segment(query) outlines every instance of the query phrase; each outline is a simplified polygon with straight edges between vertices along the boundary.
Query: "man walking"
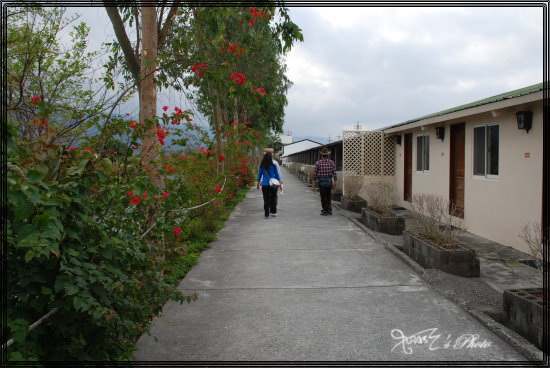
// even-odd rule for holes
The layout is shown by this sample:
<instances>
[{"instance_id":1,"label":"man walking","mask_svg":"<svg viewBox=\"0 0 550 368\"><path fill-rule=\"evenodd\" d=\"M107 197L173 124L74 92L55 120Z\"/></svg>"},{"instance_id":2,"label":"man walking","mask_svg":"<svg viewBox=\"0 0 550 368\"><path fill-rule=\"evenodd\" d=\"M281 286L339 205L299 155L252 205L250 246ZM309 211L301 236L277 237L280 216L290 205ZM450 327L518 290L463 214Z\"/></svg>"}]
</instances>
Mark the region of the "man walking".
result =
<instances>
[{"instance_id":1,"label":"man walking","mask_svg":"<svg viewBox=\"0 0 550 368\"><path fill-rule=\"evenodd\" d=\"M313 180L313 187L315 188L317 181L321 199L322 210L320 214L323 216L332 215L331 196L331 192L333 188L336 188L337 175L336 174L336 164L328 157L332 152L325 147L320 150L321 159L316 162Z\"/></svg>"}]
</instances>

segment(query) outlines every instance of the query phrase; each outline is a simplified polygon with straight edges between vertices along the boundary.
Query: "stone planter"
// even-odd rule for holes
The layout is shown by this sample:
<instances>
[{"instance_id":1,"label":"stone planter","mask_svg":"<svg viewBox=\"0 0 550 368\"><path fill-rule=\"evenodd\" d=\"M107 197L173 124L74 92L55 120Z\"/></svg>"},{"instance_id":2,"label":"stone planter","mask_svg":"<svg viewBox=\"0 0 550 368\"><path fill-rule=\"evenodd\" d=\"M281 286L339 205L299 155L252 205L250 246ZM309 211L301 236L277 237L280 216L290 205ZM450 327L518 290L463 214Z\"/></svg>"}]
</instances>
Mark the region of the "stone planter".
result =
<instances>
[{"instance_id":1,"label":"stone planter","mask_svg":"<svg viewBox=\"0 0 550 368\"><path fill-rule=\"evenodd\" d=\"M331 195L331 200L340 202L342 197L342 193L340 192L332 192Z\"/></svg>"},{"instance_id":2,"label":"stone planter","mask_svg":"<svg viewBox=\"0 0 550 368\"><path fill-rule=\"evenodd\" d=\"M543 288L525 288L523 289L515 289L505 290L503 296L504 318L504 324L508 327L524 337L540 349L543 350L543 313L544 303L542 295L543 293Z\"/></svg>"},{"instance_id":3,"label":"stone planter","mask_svg":"<svg viewBox=\"0 0 550 368\"><path fill-rule=\"evenodd\" d=\"M383 216L374 211L367 207L368 208L362 208L362 214L361 221L369 228L375 231L392 235L401 235L405 228L405 218L392 215L388 216Z\"/></svg>"},{"instance_id":4,"label":"stone planter","mask_svg":"<svg viewBox=\"0 0 550 368\"><path fill-rule=\"evenodd\" d=\"M346 210L358 213L361 213L361 209L365 207L367 207L367 201L365 200L352 200L345 196L341 196L341 207Z\"/></svg>"},{"instance_id":5,"label":"stone planter","mask_svg":"<svg viewBox=\"0 0 550 368\"><path fill-rule=\"evenodd\" d=\"M449 249L438 246L409 231L405 230L403 233L404 245L403 249L406 254L421 266L428 269L436 268L448 273L465 277L479 277L480 271L480 263L474 251L458 245L457 248Z\"/></svg>"}]
</instances>

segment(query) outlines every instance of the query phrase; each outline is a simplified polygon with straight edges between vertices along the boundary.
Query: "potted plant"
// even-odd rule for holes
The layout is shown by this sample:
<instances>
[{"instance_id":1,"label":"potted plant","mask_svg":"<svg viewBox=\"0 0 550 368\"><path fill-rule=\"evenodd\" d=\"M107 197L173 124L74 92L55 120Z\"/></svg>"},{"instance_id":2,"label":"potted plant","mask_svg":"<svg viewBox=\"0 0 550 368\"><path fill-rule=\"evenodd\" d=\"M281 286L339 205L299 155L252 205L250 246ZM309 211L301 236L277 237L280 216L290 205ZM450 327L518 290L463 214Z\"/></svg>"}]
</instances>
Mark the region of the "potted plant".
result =
<instances>
[{"instance_id":1,"label":"potted plant","mask_svg":"<svg viewBox=\"0 0 550 368\"><path fill-rule=\"evenodd\" d=\"M459 235L464 229L459 218L455 216L458 212L455 206L441 196L426 194L417 194L412 197L411 207L415 220L408 230L403 231L404 243L403 250L408 256L425 268L436 268L448 273L466 277L478 277L480 269L479 260L474 251L461 245L459 241Z\"/></svg>"},{"instance_id":2,"label":"potted plant","mask_svg":"<svg viewBox=\"0 0 550 368\"><path fill-rule=\"evenodd\" d=\"M341 202L342 194L342 182L341 180L337 180L336 183L336 187L331 193L331 200Z\"/></svg>"},{"instance_id":3,"label":"potted plant","mask_svg":"<svg viewBox=\"0 0 550 368\"><path fill-rule=\"evenodd\" d=\"M306 165L304 169L305 176L304 179L304 183L311 187L312 185L313 176L315 168L313 166L309 165Z\"/></svg>"},{"instance_id":4,"label":"potted plant","mask_svg":"<svg viewBox=\"0 0 550 368\"><path fill-rule=\"evenodd\" d=\"M303 178L304 172L303 174L304 169L304 165L300 164L298 164L297 167L297 176L299 180L302 180Z\"/></svg>"},{"instance_id":5,"label":"potted plant","mask_svg":"<svg viewBox=\"0 0 550 368\"><path fill-rule=\"evenodd\" d=\"M363 176L356 176L348 175L344 177L344 189L345 191L341 198L341 206L343 209L355 212L360 213L362 208L367 206L367 201L361 198L359 194L363 186Z\"/></svg>"},{"instance_id":6,"label":"potted plant","mask_svg":"<svg viewBox=\"0 0 550 368\"><path fill-rule=\"evenodd\" d=\"M548 300L544 300L544 291L541 285L544 271L543 262L543 236L542 227L539 223L523 224L519 237L528 244L530 253L533 257L535 266L538 271L538 277L532 282L539 287L530 288L508 289L504 291L503 297L504 319L504 324L524 337L540 349L543 349L543 313L545 306L548 308Z\"/></svg>"},{"instance_id":7,"label":"potted plant","mask_svg":"<svg viewBox=\"0 0 550 368\"><path fill-rule=\"evenodd\" d=\"M392 209L397 200L397 193L394 185L390 183L381 181L377 181L369 185L368 190L368 200L369 206L362 209L362 215L361 220L366 226L375 231L393 235L401 235L405 228L405 217L396 216Z\"/></svg>"}]
</instances>

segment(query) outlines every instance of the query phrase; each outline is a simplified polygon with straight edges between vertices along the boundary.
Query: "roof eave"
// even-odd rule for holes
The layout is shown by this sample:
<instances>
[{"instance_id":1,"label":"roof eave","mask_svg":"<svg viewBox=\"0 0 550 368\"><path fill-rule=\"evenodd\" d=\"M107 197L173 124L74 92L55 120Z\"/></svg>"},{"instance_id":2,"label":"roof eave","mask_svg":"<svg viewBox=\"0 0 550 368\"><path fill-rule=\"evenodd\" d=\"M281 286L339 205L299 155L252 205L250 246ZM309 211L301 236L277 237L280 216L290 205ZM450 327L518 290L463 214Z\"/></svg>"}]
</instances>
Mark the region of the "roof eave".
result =
<instances>
[{"instance_id":1,"label":"roof eave","mask_svg":"<svg viewBox=\"0 0 550 368\"><path fill-rule=\"evenodd\" d=\"M398 125L380 129L384 133L389 134L417 128L421 126L436 124L447 121L498 110L514 106L541 100L543 99L543 90L530 94L494 102L457 111L442 115L422 119L408 123L403 123Z\"/></svg>"}]
</instances>

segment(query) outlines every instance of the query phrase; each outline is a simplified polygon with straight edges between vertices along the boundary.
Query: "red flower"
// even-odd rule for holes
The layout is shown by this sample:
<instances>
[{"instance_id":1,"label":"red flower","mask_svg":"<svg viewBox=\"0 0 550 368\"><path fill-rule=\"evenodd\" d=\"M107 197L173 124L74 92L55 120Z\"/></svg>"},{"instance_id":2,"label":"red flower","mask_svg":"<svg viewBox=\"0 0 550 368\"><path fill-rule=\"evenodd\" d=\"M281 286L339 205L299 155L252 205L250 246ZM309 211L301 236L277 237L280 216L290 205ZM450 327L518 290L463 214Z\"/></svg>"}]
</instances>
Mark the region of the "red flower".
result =
<instances>
[{"instance_id":1,"label":"red flower","mask_svg":"<svg viewBox=\"0 0 550 368\"><path fill-rule=\"evenodd\" d=\"M264 88L256 88L256 92L257 91L263 95L267 94L266 93Z\"/></svg>"},{"instance_id":2,"label":"red flower","mask_svg":"<svg viewBox=\"0 0 550 368\"><path fill-rule=\"evenodd\" d=\"M221 154L220 155L219 153L218 158L220 162L225 160L225 156Z\"/></svg>"},{"instance_id":3,"label":"red flower","mask_svg":"<svg viewBox=\"0 0 550 368\"><path fill-rule=\"evenodd\" d=\"M216 184L215 189L217 192L218 193L220 193L222 191L222 187L218 185L217 186Z\"/></svg>"},{"instance_id":4,"label":"red flower","mask_svg":"<svg viewBox=\"0 0 550 368\"><path fill-rule=\"evenodd\" d=\"M239 45L237 44L233 44L233 45L229 47L229 49L231 52L235 52L237 48Z\"/></svg>"},{"instance_id":5,"label":"red flower","mask_svg":"<svg viewBox=\"0 0 550 368\"><path fill-rule=\"evenodd\" d=\"M208 70L207 65L206 67L206 63L202 63L197 66L201 69Z\"/></svg>"},{"instance_id":6,"label":"red flower","mask_svg":"<svg viewBox=\"0 0 550 368\"><path fill-rule=\"evenodd\" d=\"M199 77L203 77L204 75L204 74L200 69L197 73L198 78Z\"/></svg>"},{"instance_id":7,"label":"red flower","mask_svg":"<svg viewBox=\"0 0 550 368\"><path fill-rule=\"evenodd\" d=\"M178 112L178 111L182 110L180 108L176 106L175 108L174 106L174 111Z\"/></svg>"},{"instance_id":8,"label":"red flower","mask_svg":"<svg viewBox=\"0 0 550 368\"><path fill-rule=\"evenodd\" d=\"M233 194L229 194L229 197L230 199L233 198Z\"/></svg>"},{"instance_id":9,"label":"red flower","mask_svg":"<svg viewBox=\"0 0 550 368\"><path fill-rule=\"evenodd\" d=\"M169 107L168 106L164 106L161 108L165 111L167 111Z\"/></svg>"},{"instance_id":10,"label":"red flower","mask_svg":"<svg viewBox=\"0 0 550 368\"><path fill-rule=\"evenodd\" d=\"M173 172L176 170L172 167L171 167L169 168L168 169L169 172Z\"/></svg>"},{"instance_id":11,"label":"red flower","mask_svg":"<svg viewBox=\"0 0 550 368\"><path fill-rule=\"evenodd\" d=\"M256 9L252 7L251 7L250 6L249 11L252 13L256 11Z\"/></svg>"},{"instance_id":12,"label":"red flower","mask_svg":"<svg viewBox=\"0 0 550 368\"><path fill-rule=\"evenodd\" d=\"M77 149L73 146L69 147L69 150L73 150Z\"/></svg>"},{"instance_id":13,"label":"red flower","mask_svg":"<svg viewBox=\"0 0 550 368\"><path fill-rule=\"evenodd\" d=\"M39 96L35 96L31 98L31 101L33 104L38 102L42 99Z\"/></svg>"},{"instance_id":14,"label":"red flower","mask_svg":"<svg viewBox=\"0 0 550 368\"><path fill-rule=\"evenodd\" d=\"M129 196L133 195L133 191L128 191L127 194Z\"/></svg>"},{"instance_id":15,"label":"red flower","mask_svg":"<svg viewBox=\"0 0 550 368\"><path fill-rule=\"evenodd\" d=\"M140 203L141 201L138 196L133 197L130 201L131 203L136 204Z\"/></svg>"},{"instance_id":16,"label":"red flower","mask_svg":"<svg viewBox=\"0 0 550 368\"><path fill-rule=\"evenodd\" d=\"M147 197L147 193L144 193L142 196L143 200L144 199Z\"/></svg>"},{"instance_id":17,"label":"red flower","mask_svg":"<svg viewBox=\"0 0 550 368\"><path fill-rule=\"evenodd\" d=\"M246 78L243 74L235 72L232 74L231 74L230 78L235 81L235 82L239 84L243 84L243 86L246 82Z\"/></svg>"},{"instance_id":18,"label":"red flower","mask_svg":"<svg viewBox=\"0 0 550 368\"><path fill-rule=\"evenodd\" d=\"M177 236L179 236L182 231L182 228L178 227L174 227L173 229L173 233Z\"/></svg>"},{"instance_id":19,"label":"red flower","mask_svg":"<svg viewBox=\"0 0 550 368\"><path fill-rule=\"evenodd\" d=\"M83 150L85 150L91 152L93 151L93 148L88 147Z\"/></svg>"},{"instance_id":20,"label":"red flower","mask_svg":"<svg viewBox=\"0 0 550 368\"><path fill-rule=\"evenodd\" d=\"M168 193L164 192L163 191L162 196L164 198L166 198L170 195Z\"/></svg>"},{"instance_id":21,"label":"red flower","mask_svg":"<svg viewBox=\"0 0 550 368\"><path fill-rule=\"evenodd\" d=\"M254 18L250 18L248 25L250 26L254 25L255 21L255 20Z\"/></svg>"}]
</instances>

